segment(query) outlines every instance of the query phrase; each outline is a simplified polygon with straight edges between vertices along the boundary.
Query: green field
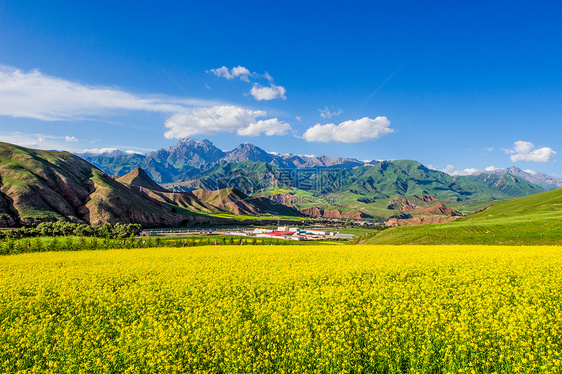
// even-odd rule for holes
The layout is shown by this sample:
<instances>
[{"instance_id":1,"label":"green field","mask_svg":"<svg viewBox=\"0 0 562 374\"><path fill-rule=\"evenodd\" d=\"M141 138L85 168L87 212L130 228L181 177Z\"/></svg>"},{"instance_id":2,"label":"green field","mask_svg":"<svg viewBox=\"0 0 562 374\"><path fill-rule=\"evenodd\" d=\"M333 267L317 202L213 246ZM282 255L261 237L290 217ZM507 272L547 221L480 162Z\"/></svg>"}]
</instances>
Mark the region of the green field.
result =
<instances>
[{"instance_id":1,"label":"green field","mask_svg":"<svg viewBox=\"0 0 562 374\"><path fill-rule=\"evenodd\" d=\"M562 360L562 247L411 246L314 246L231 246L36 253L0 257L0 372L38 373L138 373L186 372L191 373L518 373L560 373Z\"/></svg>"},{"instance_id":2,"label":"green field","mask_svg":"<svg viewBox=\"0 0 562 374\"><path fill-rule=\"evenodd\" d=\"M496 204L488 209L451 223L400 227L385 230L368 241L369 244L471 244L502 245L557 245L562 244L562 189L557 189Z\"/></svg>"}]
</instances>

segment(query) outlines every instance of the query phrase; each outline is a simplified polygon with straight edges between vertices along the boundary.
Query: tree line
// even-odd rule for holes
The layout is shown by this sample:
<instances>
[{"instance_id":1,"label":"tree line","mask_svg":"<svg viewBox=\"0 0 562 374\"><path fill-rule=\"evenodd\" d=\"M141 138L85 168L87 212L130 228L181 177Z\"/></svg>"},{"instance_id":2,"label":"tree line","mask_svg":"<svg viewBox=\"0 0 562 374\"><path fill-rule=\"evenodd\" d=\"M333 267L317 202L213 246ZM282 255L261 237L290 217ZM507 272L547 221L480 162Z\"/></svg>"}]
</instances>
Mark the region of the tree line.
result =
<instances>
[{"instance_id":1,"label":"tree line","mask_svg":"<svg viewBox=\"0 0 562 374\"><path fill-rule=\"evenodd\" d=\"M24 253L41 252L66 251L95 250L116 249L150 248L155 247L188 247L218 245L292 245L306 244L302 242L262 238L258 239L254 237L250 238L216 237L195 237L182 239L174 238L144 237L135 237L132 235L127 238L112 238L108 236L102 239L95 237L81 237L69 236L65 237L55 236L51 238L47 237L25 238L21 239L13 238L5 238L0 241L0 255L8 255ZM318 242L313 242L308 244L318 244Z\"/></svg>"},{"instance_id":2,"label":"tree line","mask_svg":"<svg viewBox=\"0 0 562 374\"><path fill-rule=\"evenodd\" d=\"M20 239L36 237L49 237L72 236L86 237L107 238L127 238L139 235L142 231L142 226L139 224L124 224L120 223L112 224L109 223L96 226L91 226L87 224L82 224L60 221L56 222L43 222L34 227L26 227L10 230L4 230L0 231L0 239Z\"/></svg>"}]
</instances>

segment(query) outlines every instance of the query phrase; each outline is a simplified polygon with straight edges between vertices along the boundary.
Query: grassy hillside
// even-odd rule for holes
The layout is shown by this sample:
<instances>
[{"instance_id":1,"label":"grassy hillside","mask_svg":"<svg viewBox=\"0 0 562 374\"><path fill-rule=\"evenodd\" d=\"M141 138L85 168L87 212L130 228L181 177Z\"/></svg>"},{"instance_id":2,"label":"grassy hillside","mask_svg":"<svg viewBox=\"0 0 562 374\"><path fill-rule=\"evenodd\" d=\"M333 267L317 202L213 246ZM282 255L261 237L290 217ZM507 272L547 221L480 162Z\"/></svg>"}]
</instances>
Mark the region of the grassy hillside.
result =
<instances>
[{"instance_id":1,"label":"grassy hillside","mask_svg":"<svg viewBox=\"0 0 562 374\"><path fill-rule=\"evenodd\" d=\"M483 211L451 223L419 226L399 227L385 230L372 239L368 240L368 244L532 244L536 245L557 244L562 244L562 188L537 194L499 203Z\"/></svg>"},{"instance_id":2,"label":"grassy hillside","mask_svg":"<svg viewBox=\"0 0 562 374\"><path fill-rule=\"evenodd\" d=\"M224 204L224 208L203 202L199 203L209 209L194 209L188 202L192 200L202 201L191 194L192 199L185 199L184 204L154 182L143 172L136 170L121 179L123 183L112 178L85 160L66 152L45 151L26 148L0 142L0 227L8 227L47 221L67 220L72 222L93 224L112 223L137 223L148 226L184 225L193 223L224 224L233 222L236 214L256 215L275 210L275 213L286 215L298 214L298 212L280 205L273 206L263 201L228 193L228 204ZM137 182L143 189L136 187ZM218 204L220 199L212 201ZM172 196L155 196L155 194ZM149 190L154 187L156 191Z\"/></svg>"},{"instance_id":3,"label":"grassy hillside","mask_svg":"<svg viewBox=\"0 0 562 374\"><path fill-rule=\"evenodd\" d=\"M198 189L214 190L234 187L248 194L280 184L279 178L284 171L275 165L262 162L242 161L244 162L222 164L206 170L200 171L198 175L189 176L187 180L180 182L169 183L163 184L163 187L177 192L182 191L190 191ZM293 182L287 181L290 185Z\"/></svg>"},{"instance_id":4,"label":"grassy hillside","mask_svg":"<svg viewBox=\"0 0 562 374\"><path fill-rule=\"evenodd\" d=\"M64 219L74 222L97 224L108 222L139 223L147 225L158 225L178 223L185 219L184 215L193 215L188 211L179 211L172 215L171 206L153 199L147 195L131 189L114 180L100 170L78 157L66 152L45 151L26 148L0 142L0 213L3 218L2 225L6 226Z\"/></svg>"},{"instance_id":5,"label":"grassy hillside","mask_svg":"<svg viewBox=\"0 0 562 374\"><path fill-rule=\"evenodd\" d=\"M507 174L501 175L487 175L455 177L426 167L418 162L409 160L396 161L385 161L375 165L357 167L353 169L312 170L306 180L306 173L287 173L288 177L296 178L288 182L293 188L280 187L287 191L284 196L280 196L278 188L260 189L264 186L287 181L279 175L281 170L264 163L261 169L254 163L245 163L241 168L234 168L231 164L221 165L221 173L213 173L218 180L227 180L233 185L237 185L238 178L244 182L253 181L250 185L262 195L271 196L296 203L299 209L304 209L314 207L326 210L338 210L345 213L355 213L359 212L383 221L389 217L405 213L414 216L424 216L428 219L439 215L425 212L439 204L443 204L462 213L471 213L495 200L505 200L543 192L541 188L521 178ZM193 186L202 180L184 182ZM306 191L300 186L314 186ZM442 214L442 219L449 218L446 214ZM272 168L266 172L262 169L266 167ZM245 186L241 184L238 188L244 190Z\"/></svg>"}]
</instances>

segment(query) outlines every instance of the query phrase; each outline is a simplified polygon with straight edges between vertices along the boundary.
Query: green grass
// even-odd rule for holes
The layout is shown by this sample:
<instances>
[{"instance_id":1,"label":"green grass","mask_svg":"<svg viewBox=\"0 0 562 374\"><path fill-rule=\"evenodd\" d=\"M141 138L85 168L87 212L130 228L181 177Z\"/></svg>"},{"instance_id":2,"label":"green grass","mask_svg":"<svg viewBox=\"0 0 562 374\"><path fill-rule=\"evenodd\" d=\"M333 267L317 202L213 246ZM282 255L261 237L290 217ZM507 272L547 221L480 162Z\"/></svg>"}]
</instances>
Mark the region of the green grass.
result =
<instances>
[{"instance_id":1,"label":"green grass","mask_svg":"<svg viewBox=\"0 0 562 374\"><path fill-rule=\"evenodd\" d=\"M512 245L543 245L562 244L562 190L558 189L497 204L483 211L454 222L439 224L402 227L393 228L382 232L367 242L371 244L489 244Z\"/></svg>"},{"instance_id":2,"label":"green grass","mask_svg":"<svg viewBox=\"0 0 562 374\"><path fill-rule=\"evenodd\" d=\"M366 234L369 233L376 232L379 231L374 229L368 228L340 228L334 229L336 228L330 228L329 231L336 231L343 234L360 235Z\"/></svg>"}]
</instances>

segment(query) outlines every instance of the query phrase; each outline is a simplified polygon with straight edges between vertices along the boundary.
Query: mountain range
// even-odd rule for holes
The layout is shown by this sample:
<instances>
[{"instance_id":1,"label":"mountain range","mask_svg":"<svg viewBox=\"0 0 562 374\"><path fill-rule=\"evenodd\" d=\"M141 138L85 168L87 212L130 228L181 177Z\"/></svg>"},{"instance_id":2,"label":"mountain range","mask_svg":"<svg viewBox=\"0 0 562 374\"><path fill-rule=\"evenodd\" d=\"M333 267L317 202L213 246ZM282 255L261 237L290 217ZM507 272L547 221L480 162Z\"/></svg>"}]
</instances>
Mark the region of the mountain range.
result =
<instances>
[{"instance_id":1,"label":"mountain range","mask_svg":"<svg viewBox=\"0 0 562 374\"><path fill-rule=\"evenodd\" d=\"M443 220L473 212L494 201L526 196L556 187L559 180L542 175L528 173L515 167L465 176L454 176L428 168L418 162L410 160L378 161L361 161L351 158L335 158L324 156L282 155L269 152L249 143L245 143L230 151L220 150L209 141L184 138L174 146L143 155L138 154L111 156L107 155L89 156L84 157L109 174L120 176L140 167L152 178L165 188L177 192L192 192L200 189L209 190L235 188L251 196L267 197L294 208L310 216L369 218L384 220L394 217L404 220L419 216L425 216L426 221ZM395 200L406 196L408 203L402 206Z\"/></svg>"},{"instance_id":2,"label":"mountain range","mask_svg":"<svg viewBox=\"0 0 562 374\"><path fill-rule=\"evenodd\" d=\"M562 179L553 177L543 173L537 172L526 171L514 166L502 169L485 170L473 173L473 175L482 173L498 175L508 174L523 178L528 181L541 187L546 190L550 190L562 187Z\"/></svg>"},{"instance_id":3,"label":"mountain range","mask_svg":"<svg viewBox=\"0 0 562 374\"><path fill-rule=\"evenodd\" d=\"M88 162L67 152L36 150L0 142L0 227L7 227L33 224L44 221L67 220L72 222L93 224L114 223L139 223L146 226L186 225L195 223L216 224L234 223L236 216L244 215L255 216L275 215L302 216L296 209L277 204L266 198L250 197L235 188L230 188L211 191L200 190L195 192L171 192L158 185L142 169L136 169L126 175L116 179L108 175Z\"/></svg>"},{"instance_id":4,"label":"mountain range","mask_svg":"<svg viewBox=\"0 0 562 374\"><path fill-rule=\"evenodd\" d=\"M139 167L146 171L150 177L159 183L170 183L185 180L197 174L200 169L209 169L221 165L246 161L272 163L282 168L298 169L311 168L351 168L367 164L352 158L334 158L326 156L308 156L288 154L281 155L273 153L269 153L258 147L249 143L240 144L236 149L226 152L216 147L208 140L197 140L189 138L184 138L174 145L166 149L162 149L145 154L147 155L118 153L114 150L108 153L98 155L88 154L76 154L112 175L121 176ZM368 163L378 163L376 160Z\"/></svg>"},{"instance_id":5,"label":"mountain range","mask_svg":"<svg viewBox=\"0 0 562 374\"><path fill-rule=\"evenodd\" d=\"M515 168L466 176L454 176L428 168L416 161L406 160L364 162L349 158L332 158L324 156L281 155L269 153L246 142L230 152L224 152L205 140L184 139L174 146L145 155L127 154L83 156L92 163L66 152L35 150L0 142L0 226L12 226L60 219L95 224L110 222L134 222L149 226L189 224L200 222L220 224L241 216L256 217L278 215L298 217L302 215L331 218L366 218L379 222L386 221L398 225L449 221L476 211L498 201L536 194L557 183L557 179L536 173L532 174ZM535 183L526 180L532 176ZM168 184L161 180L174 180Z\"/></svg>"},{"instance_id":6,"label":"mountain range","mask_svg":"<svg viewBox=\"0 0 562 374\"><path fill-rule=\"evenodd\" d=\"M223 151L215 146L208 140L197 140L190 138L184 138L174 145L166 149L162 149L144 154L129 154L120 150L112 149L101 154L86 153L77 155L92 163L110 175L121 176L126 174L138 167L143 168L153 180L159 183L170 183L184 181L200 174L200 169L207 170L222 165L247 161L269 163L283 169L305 169L310 168L329 169L333 168L344 169L352 169L359 166L377 165L382 161L360 161L354 158L285 154L280 154L269 152L249 143L243 143L231 151ZM508 174L522 178L547 190L558 188L562 187L562 179L553 177L539 172L526 171L514 166L508 168L476 171L469 175L489 174L498 175Z\"/></svg>"}]
</instances>

